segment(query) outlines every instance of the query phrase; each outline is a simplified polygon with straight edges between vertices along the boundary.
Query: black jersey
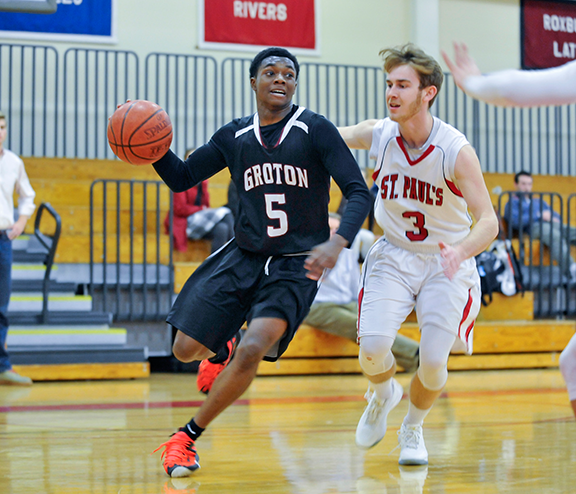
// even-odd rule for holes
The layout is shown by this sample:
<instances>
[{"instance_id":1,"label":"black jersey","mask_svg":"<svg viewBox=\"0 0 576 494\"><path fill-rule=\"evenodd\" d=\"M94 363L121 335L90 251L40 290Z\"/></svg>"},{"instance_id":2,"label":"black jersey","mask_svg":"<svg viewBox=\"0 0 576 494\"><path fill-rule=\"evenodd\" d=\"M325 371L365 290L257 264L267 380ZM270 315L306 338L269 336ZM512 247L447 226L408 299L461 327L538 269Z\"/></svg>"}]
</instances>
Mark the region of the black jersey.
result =
<instances>
[{"instance_id":1,"label":"black jersey","mask_svg":"<svg viewBox=\"0 0 576 494\"><path fill-rule=\"evenodd\" d=\"M175 191L185 190L228 166L238 192L239 208L235 226L236 241L240 247L249 251L266 255L277 255L304 252L329 239L328 212L330 180L332 176L349 202L338 233L352 243L370 208L370 196L363 177L354 158L333 124L321 116L302 107L294 106L290 114L273 126L278 126L278 139L267 145L263 134L270 126L260 128L258 114L234 120L217 131L208 143L197 150L184 163L171 151L154 165L161 178Z\"/></svg>"}]
</instances>

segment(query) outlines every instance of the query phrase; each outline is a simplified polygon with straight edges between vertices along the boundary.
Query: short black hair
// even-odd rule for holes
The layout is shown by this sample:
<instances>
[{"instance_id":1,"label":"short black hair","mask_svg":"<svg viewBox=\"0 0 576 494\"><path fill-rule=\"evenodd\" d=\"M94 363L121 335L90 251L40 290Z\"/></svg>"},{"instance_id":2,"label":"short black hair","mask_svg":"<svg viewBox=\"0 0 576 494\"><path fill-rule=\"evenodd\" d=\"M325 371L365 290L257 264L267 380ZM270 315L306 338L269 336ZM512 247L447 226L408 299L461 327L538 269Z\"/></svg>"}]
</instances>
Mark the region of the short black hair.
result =
<instances>
[{"instance_id":1,"label":"short black hair","mask_svg":"<svg viewBox=\"0 0 576 494\"><path fill-rule=\"evenodd\" d=\"M256 77L259 69L264 59L273 56L281 57L290 59L294 63L296 74L296 79L298 78L299 72L299 64L296 57L292 53L287 50L283 48L277 47L270 47L263 50L256 55L252 61L249 69L250 77Z\"/></svg>"},{"instance_id":2,"label":"short black hair","mask_svg":"<svg viewBox=\"0 0 576 494\"><path fill-rule=\"evenodd\" d=\"M522 176L532 177L532 175L530 172L526 171L521 171L517 173L516 173L514 177L514 182L517 184L519 182L519 178Z\"/></svg>"}]
</instances>

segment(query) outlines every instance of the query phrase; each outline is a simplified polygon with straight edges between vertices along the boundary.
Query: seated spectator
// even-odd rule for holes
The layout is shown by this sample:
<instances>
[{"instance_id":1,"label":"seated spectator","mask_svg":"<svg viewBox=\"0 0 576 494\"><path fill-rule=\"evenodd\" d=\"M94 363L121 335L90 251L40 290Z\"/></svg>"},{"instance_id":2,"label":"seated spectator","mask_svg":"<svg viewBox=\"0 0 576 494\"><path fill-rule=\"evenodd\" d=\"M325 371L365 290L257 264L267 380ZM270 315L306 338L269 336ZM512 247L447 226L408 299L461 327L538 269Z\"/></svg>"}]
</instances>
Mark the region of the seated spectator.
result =
<instances>
[{"instance_id":1,"label":"seated spectator","mask_svg":"<svg viewBox=\"0 0 576 494\"><path fill-rule=\"evenodd\" d=\"M186 191L173 194L173 236L174 248L178 251L186 251L188 247L188 240L208 239L212 241L211 246L211 252L215 252L234 236L234 218L229 208L224 206L219 208L210 208L210 201L207 181L204 181ZM168 214L164 222L166 233L169 233L170 215ZM193 149L186 152L186 158L192 153Z\"/></svg>"},{"instance_id":2,"label":"seated spectator","mask_svg":"<svg viewBox=\"0 0 576 494\"><path fill-rule=\"evenodd\" d=\"M510 201L506 204L504 215L514 231L520 231L531 234L532 238L538 239L550 249L551 259L564 267L566 275L576 278L576 264L570 253L570 244L576 244L576 228L561 223L559 215L551 209L545 201L538 197L531 197L533 182L532 174L525 171L520 171L514 176L515 188L519 193L511 196Z\"/></svg>"},{"instance_id":3,"label":"seated spectator","mask_svg":"<svg viewBox=\"0 0 576 494\"><path fill-rule=\"evenodd\" d=\"M357 337L357 327L358 305L357 301L360 272L357 253L351 248L342 250L336 264L322 280L322 283L304 323L332 334L356 341ZM419 344L411 339L398 334L392 349L398 363L408 372L415 371L418 366L418 356ZM336 232L340 223L340 218L338 214L330 213L329 222L332 234Z\"/></svg>"}]
</instances>

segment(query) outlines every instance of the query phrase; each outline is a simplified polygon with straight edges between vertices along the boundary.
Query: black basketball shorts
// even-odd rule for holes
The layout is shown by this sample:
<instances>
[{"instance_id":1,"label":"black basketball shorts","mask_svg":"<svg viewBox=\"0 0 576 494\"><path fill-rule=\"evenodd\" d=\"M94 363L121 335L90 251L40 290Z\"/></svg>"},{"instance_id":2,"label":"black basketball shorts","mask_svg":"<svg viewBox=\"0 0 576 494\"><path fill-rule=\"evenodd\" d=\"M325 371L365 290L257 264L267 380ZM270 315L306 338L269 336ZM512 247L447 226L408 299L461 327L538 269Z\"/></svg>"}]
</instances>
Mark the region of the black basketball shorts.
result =
<instances>
[{"instance_id":1,"label":"black basketball shorts","mask_svg":"<svg viewBox=\"0 0 576 494\"><path fill-rule=\"evenodd\" d=\"M215 353L231 339L247 320L249 325L251 320L260 317L278 318L287 321L287 332L264 360L275 361L283 354L298 328L308 313L318 289L318 282L307 278L304 266L306 255L266 256L243 250L233 240L210 256L189 278L177 298L167 318L167 322L179 330L202 344Z\"/></svg>"}]
</instances>

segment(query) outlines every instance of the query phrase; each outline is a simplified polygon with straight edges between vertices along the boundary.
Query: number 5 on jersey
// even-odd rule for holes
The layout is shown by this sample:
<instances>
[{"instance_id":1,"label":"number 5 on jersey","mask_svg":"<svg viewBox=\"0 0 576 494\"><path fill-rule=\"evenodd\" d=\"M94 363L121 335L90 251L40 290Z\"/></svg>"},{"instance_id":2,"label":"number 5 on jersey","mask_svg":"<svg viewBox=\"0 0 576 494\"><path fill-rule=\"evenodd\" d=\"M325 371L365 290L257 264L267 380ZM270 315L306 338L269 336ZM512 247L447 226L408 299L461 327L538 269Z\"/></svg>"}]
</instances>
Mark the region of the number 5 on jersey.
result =
<instances>
[{"instance_id":1,"label":"number 5 on jersey","mask_svg":"<svg viewBox=\"0 0 576 494\"><path fill-rule=\"evenodd\" d=\"M287 233L288 229L288 218L286 212L280 209L276 209L274 205L282 205L286 203L285 194L265 194L266 213L269 219L279 221L279 226L277 227L268 225L267 232L270 237L278 237Z\"/></svg>"}]
</instances>

